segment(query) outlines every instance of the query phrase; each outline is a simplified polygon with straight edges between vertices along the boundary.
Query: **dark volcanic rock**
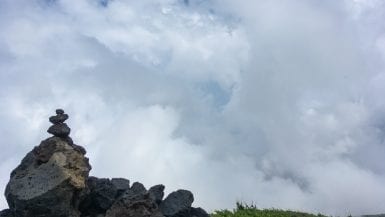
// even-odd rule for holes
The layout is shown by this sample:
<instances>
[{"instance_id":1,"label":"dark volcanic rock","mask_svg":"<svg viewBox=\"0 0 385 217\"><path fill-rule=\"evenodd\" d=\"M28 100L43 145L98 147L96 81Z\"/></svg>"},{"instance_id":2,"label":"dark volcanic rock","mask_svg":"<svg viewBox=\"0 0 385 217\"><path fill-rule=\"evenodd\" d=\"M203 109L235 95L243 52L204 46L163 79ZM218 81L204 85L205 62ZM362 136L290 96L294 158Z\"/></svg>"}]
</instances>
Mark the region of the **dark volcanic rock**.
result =
<instances>
[{"instance_id":1,"label":"dark volcanic rock","mask_svg":"<svg viewBox=\"0 0 385 217\"><path fill-rule=\"evenodd\" d=\"M164 192L165 186L161 184L157 185L156 185L150 188L148 192L149 192L150 196L154 199L157 204L160 205L160 203L161 203L164 196Z\"/></svg>"},{"instance_id":2,"label":"dark volcanic rock","mask_svg":"<svg viewBox=\"0 0 385 217\"><path fill-rule=\"evenodd\" d=\"M55 116L51 116L49 119L50 122L54 124L64 123L69 117L67 114L59 114Z\"/></svg>"},{"instance_id":3,"label":"dark volcanic rock","mask_svg":"<svg viewBox=\"0 0 385 217\"><path fill-rule=\"evenodd\" d=\"M63 123L59 123L59 124L52 125L47 131L49 133L55 136L61 137L63 138L68 137L70 133L70 128L66 125L68 124Z\"/></svg>"},{"instance_id":4,"label":"dark volcanic rock","mask_svg":"<svg viewBox=\"0 0 385 217\"><path fill-rule=\"evenodd\" d=\"M126 193L126 194L133 195L143 194L147 192L147 191L143 184L142 184L138 182L134 182L130 189Z\"/></svg>"},{"instance_id":5,"label":"dark volcanic rock","mask_svg":"<svg viewBox=\"0 0 385 217\"><path fill-rule=\"evenodd\" d=\"M111 181L112 185L114 185L117 190L118 195L116 196L120 196L121 195L126 191L130 189L130 181L124 178L112 178Z\"/></svg>"},{"instance_id":6,"label":"dark volcanic rock","mask_svg":"<svg viewBox=\"0 0 385 217\"><path fill-rule=\"evenodd\" d=\"M56 109L56 113L57 115L61 115L64 114L64 110L62 109Z\"/></svg>"},{"instance_id":7,"label":"dark volcanic rock","mask_svg":"<svg viewBox=\"0 0 385 217\"><path fill-rule=\"evenodd\" d=\"M88 186L90 189L92 198L100 208L105 210L109 208L112 204L114 201L117 194L117 190L115 186L113 185L109 179L103 178L90 177L88 181Z\"/></svg>"},{"instance_id":8,"label":"dark volcanic rock","mask_svg":"<svg viewBox=\"0 0 385 217\"><path fill-rule=\"evenodd\" d=\"M201 208L188 208L190 209L186 209L182 211L181 211L171 217L209 217L208 213Z\"/></svg>"},{"instance_id":9,"label":"dark volcanic rock","mask_svg":"<svg viewBox=\"0 0 385 217\"><path fill-rule=\"evenodd\" d=\"M84 147L78 145L71 143L73 144L70 144L74 149L75 150L79 152L84 155L86 154L86 149L85 151ZM70 139L70 137L65 138L68 139Z\"/></svg>"},{"instance_id":10,"label":"dark volcanic rock","mask_svg":"<svg viewBox=\"0 0 385 217\"><path fill-rule=\"evenodd\" d=\"M19 166L11 173L11 177L5 191L6 199L13 214L18 217L42 217L46 216L55 217L75 217L80 215L76 206L78 193L85 188L85 182L91 168L86 157L76 150L64 140L58 137L52 137L45 140L24 158Z\"/></svg>"},{"instance_id":11,"label":"dark volcanic rock","mask_svg":"<svg viewBox=\"0 0 385 217\"><path fill-rule=\"evenodd\" d=\"M141 183L135 182L131 187L131 188L126 191L111 207L106 213L106 217L165 217L161 213L155 200Z\"/></svg>"},{"instance_id":12,"label":"dark volcanic rock","mask_svg":"<svg viewBox=\"0 0 385 217\"><path fill-rule=\"evenodd\" d=\"M0 217L13 217L13 215L11 211L12 210L6 209L1 211L0 212Z\"/></svg>"},{"instance_id":13,"label":"dark volcanic rock","mask_svg":"<svg viewBox=\"0 0 385 217\"><path fill-rule=\"evenodd\" d=\"M47 131L55 136L43 141L23 158L19 166L12 171L9 182L6 187L5 194L10 209L0 211L0 217L166 217L209 217L203 209L190 207L194 199L192 192L185 190L179 190L172 193L163 201L165 186L160 184L152 187L147 191L143 184L135 181L130 188L130 181L123 178L115 178L111 179L92 177L88 176L91 169L88 160L85 156L86 150L81 146L76 145L69 136L71 129L64 123L68 118L63 109L56 109L56 115L48 118L53 125Z\"/></svg>"},{"instance_id":14,"label":"dark volcanic rock","mask_svg":"<svg viewBox=\"0 0 385 217\"><path fill-rule=\"evenodd\" d=\"M89 216L87 215L95 216L98 214L104 214L108 208L109 209L116 199L117 191L116 187L112 184L110 180L104 178L100 179L95 177L89 177L87 181L87 192L80 203L79 208L83 216Z\"/></svg>"},{"instance_id":15,"label":"dark volcanic rock","mask_svg":"<svg viewBox=\"0 0 385 217\"><path fill-rule=\"evenodd\" d=\"M186 210L190 208L194 200L193 194L190 191L186 190L178 190L174 192L173 192L166 197L166 198L160 205L161 212L167 217L172 216L182 211Z\"/></svg>"},{"instance_id":16,"label":"dark volcanic rock","mask_svg":"<svg viewBox=\"0 0 385 217\"><path fill-rule=\"evenodd\" d=\"M56 136L64 138L68 137L70 133L70 128L64 122L70 117L66 114L65 114L63 109L57 109L56 111L56 115L49 118L49 121L54 124L47 130L47 132Z\"/></svg>"},{"instance_id":17,"label":"dark volcanic rock","mask_svg":"<svg viewBox=\"0 0 385 217\"><path fill-rule=\"evenodd\" d=\"M55 140L51 139L47 139L38 146L35 147L32 152L33 152L35 158L39 164L45 163L49 161L49 160L55 152L59 151L57 148L57 143Z\"/></svg>"},{"instance_id":18,"label":"dark volcanic rock","mask_svg":"<svg viewBox=\"0 0 385 217\"><path fill-rule=\"evenodd\" d=\"M155 201L150 197L149 193L141 190L142 191L136 191L137 193L131 190L129 194L125 194L116 201L106 213L105 217L163 217Z\"/></svg>"}]
</instances>

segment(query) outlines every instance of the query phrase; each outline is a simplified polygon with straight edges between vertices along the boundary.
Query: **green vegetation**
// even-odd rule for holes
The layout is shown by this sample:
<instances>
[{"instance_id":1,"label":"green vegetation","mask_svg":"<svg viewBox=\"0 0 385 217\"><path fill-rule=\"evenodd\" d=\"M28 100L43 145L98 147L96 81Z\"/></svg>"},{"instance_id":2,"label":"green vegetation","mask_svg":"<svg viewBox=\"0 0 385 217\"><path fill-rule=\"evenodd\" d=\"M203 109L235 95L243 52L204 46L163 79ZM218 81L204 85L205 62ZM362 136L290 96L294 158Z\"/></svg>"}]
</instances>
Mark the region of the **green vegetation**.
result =
<instances>
[{"instance_id":1,"label":"green vegetation","mask_svg":"<svg viewBox=\"0 0 385 217\"><path fill-rule=\"evenodd\" d=\"M215 211L212 215L211 213L211 217L327 217L325 216L320 214L316 215L307 213L293 211L289 211L274 209L259 209L254 205L249 205L237 202L237 208L232 211L227 210Z\"/></svg>"}]
</instances>

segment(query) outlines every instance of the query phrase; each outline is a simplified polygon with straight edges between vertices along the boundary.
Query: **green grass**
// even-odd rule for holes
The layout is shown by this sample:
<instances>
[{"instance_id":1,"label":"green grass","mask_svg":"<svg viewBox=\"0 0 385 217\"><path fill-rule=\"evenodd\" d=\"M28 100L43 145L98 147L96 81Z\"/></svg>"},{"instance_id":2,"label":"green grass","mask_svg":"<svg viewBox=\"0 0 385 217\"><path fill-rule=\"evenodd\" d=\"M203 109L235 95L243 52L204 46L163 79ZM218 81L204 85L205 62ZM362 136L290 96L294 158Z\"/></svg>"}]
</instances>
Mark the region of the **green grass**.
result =
<instances>
[{"instance_id":1,"label":"green grass","mask_svg":"<svg viewBox=\"0 0 385 217\"><path fill-rule=\"evenodd\" d=\"M215 211L212 215L211 213L211 217L327 217L325 216L320 214L316 215L313 214L300 212L284 210L274 209L259 209L254 205L249 205L237 202L237 208L232 211L227 210Z\"/></svg>"}]
</instances>

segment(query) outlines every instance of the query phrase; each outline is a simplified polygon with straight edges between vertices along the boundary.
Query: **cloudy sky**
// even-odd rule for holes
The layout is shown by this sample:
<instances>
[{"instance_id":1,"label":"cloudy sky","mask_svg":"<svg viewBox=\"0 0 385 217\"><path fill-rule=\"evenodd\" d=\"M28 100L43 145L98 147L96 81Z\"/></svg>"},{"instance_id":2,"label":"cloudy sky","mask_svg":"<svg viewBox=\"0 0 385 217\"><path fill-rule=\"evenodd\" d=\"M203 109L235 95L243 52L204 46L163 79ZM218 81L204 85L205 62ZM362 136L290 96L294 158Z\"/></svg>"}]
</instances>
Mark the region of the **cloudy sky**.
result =
<instances>
[{"instance_id":1,"label":"cloudy sky","mask_svg":"<svg viewBox=\"0 0 385 217\"><path fill-rule=\"evenodd\" d=\"M255 204L263 208L272 207L324 213L331 215L363 214L385 212L385 1L377 0L140 0L0 0L0 190L4 191L11 170L16 167L25 154L47 137L48 117L53 114L55 108L63 108L70 116L68 122L73 140L87 149L93 169L90 174L101 177L123 177L144 183L147 187L160 183L165 184L167 193L180 188L190 189L196 195L194 204L208 210L233 208L237 200ZM6 200L1 197L0 208L7 208Z\"/></svg>"}]
</instances>

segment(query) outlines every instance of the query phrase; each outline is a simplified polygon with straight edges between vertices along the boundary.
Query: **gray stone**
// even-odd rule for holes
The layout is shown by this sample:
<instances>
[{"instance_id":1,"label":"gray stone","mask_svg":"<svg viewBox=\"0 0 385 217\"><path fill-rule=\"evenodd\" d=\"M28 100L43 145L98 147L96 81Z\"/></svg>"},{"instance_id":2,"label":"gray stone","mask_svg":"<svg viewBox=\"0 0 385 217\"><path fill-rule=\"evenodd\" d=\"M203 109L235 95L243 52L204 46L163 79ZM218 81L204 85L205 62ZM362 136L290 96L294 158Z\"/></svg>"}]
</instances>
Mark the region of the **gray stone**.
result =
<instances>
[{"instance_id":1,"label":"gray stone","mask_svg":"<svg viewBox=\"0 0 385 217\"><path fill-rule=\"evenodd\" d=\"M51 126L47 131L49 133L55 136L64 138L69 136L70 132L70 129L67 124L63 123L59 123L61 124L56 124Z\"/></svg>"},{"instance_id":2,"label":"gray stone","mask_svg":"<svg viewBox=\"0 0 385 217\"><path fill-rule=\"evenodd\" d=\"M65 111L61 109L57 109L56 112L56 116L51 116L49 119L50 122L54 124L54 125L50 127L47 131L49 133L59 137L65 138L69 136L70 132L70 128L64 123L69 117L68 115L63 112Z\"/></svg>"},{"instance_id":3,"label":"gray stone","mask_svg":"<svg viewBox=\"0 0 385 217\"><path fill-rule=\"evenodd\" d=\"M154 199L157 204L160 205L160 203L161 203L164 196L164 192L165 186L161 184L157 185L156 185L150 188L148 192L149 192L150 196Z\"/></svg>"},{"instance_id":4,"label":"gray stone","mask_svg":"<svg viewBox=\"0 0 385 217\"><path fill-rule=\"evenodd\" d=\"M61 150L58 150L57 147L57 141L53 139L48 139L43 142L38 146L35 147L32 151L32 152L34 156L34 160L36 160L38 164L42 164L48 162L54 153Z\"/></svg>"},{"instance_id":5,"label":"gray stone","mask_svg":"<svg viewBox=\"0 0 385 217\"><path fill-rule=\"evenodd\" d=\"M191 206L191 208L183 210L174 215L171 216L173 217L209 217L209 215L206 211L201 208L192 208Z\"/></svg>"},{"instance_id":6,"label":"gray stone","mask_svg":"<svg viewBox=\"0 0 385 217\"><path fill-rule=\"evenodd\" d=\"M51 116L49 119L50 122L54 124L64 123L69 117L67 114L59 114L55 116Z\"/></svg>"},{"instance_id":7,"label":"gray stone","mask_svg":"<svg viewBox=\"0 0 385 217\"><path fill-rule=\"evenodd\" d=\"M118 199L111 207L106 213L105 217L164 217L158 207L154 200L150 197L148 192L142 191L136 194L126 194Z\"/></svg>"},{"instance_id":8,"label":"gray stone","mask_svg":"<svg viewBox=\"0 0 385 217\"><path fill-rule=\"evenodd\" d=\"M64 114L64 110L62 109L56 109L56 114L59 115Z\"/></svg>"},{"instance_id":9,"label":"gray stone","mask_svg":"<svg viewBox=\"0 0 385 217\"><path fill-rule=\"evenodd\" d=\"M86 154L86 151L84 147L77 145L73 143L69 143L74 149L75 150L79 152L84 155ZM64 139L66 139L67 140L72 138L68 137Z\"/></svg>"},{"instance_id":10,"label":"gray stone","mask_svg":"<svg viewBox=\"0 0 385 217\"><path fill-rule=\"evenodd\" d=\"M83 197L82 201L80 203L79 209L83 215L87 216L88 215L95 216L99 214L104 214L111 206L115 201L117 194L117 190L116 188L109 179L103 178L89 177L87 181L87 193Z\"/></svg>"},{"instance_id":11,"label":"gray stone","mask_svg":"<svg viewBox=\"0 0 385 217\"><path fill-rule=\"evenodd\" d=\"M142 193L146 193L147 191L143 184L142 184L138 182L134 182L133 184L127 193L130 192L131 195L142 194Z\"/></svg>"},{"instance_id":12,"label":"gray stone","mask_svg":"<svg viewBox=\"0 0 385 217\"><path fill-rule=\"evenodd\" d=\"M86 157L77 151L64 140L58 137L52 137L41 142L41 144L32 151L28 153L21 163L11 174L10 180L6 188L5 195L11 211L16 217L44 217L48 216L53 217L74 217L81 216L77 208L78 193L86 187L85 182L91 168Z\"/></svg>"},{"instance_id":13,"label":"gray stone","mask_svg":"<svg viewBox=\"0 0 385 217\"><path fill-rule=\"evenodd\" d=\"M13 217L13 215L10 209L7 209L0 211L0 217Z\"/></svg>"},{"instance_id":14,"label":"gray stone","mask_svg":"<svg viewBox=\"0 0 385 217\"><path fill-rule=\"evenodd\" d=\"M114 185L117 190L118 194L118 196L122 195L124 192L130 189L130 181L124 178L112 178L111 181L112 185Z\"/></svg>"},{"instance_id":15,"label":"gray stone","mask_svg":"<svg viewBox=\"0 0 385 217\"><path fill-rule=\"evenodd\" d=\"M187 210L190 208L194 200L193 194L189 191L187 190L178 190L174 192L173 192L167 196L165 200L160 204L160 209L163 214L167 217L173 216L182 211Z\"/></svg>"}]
</instances>

